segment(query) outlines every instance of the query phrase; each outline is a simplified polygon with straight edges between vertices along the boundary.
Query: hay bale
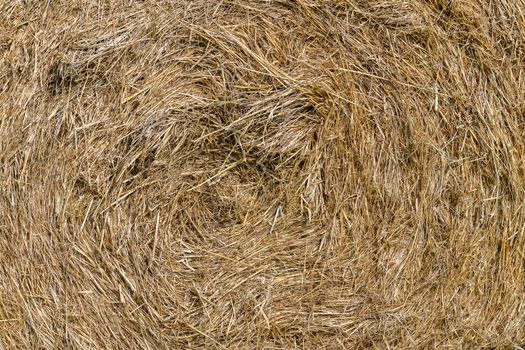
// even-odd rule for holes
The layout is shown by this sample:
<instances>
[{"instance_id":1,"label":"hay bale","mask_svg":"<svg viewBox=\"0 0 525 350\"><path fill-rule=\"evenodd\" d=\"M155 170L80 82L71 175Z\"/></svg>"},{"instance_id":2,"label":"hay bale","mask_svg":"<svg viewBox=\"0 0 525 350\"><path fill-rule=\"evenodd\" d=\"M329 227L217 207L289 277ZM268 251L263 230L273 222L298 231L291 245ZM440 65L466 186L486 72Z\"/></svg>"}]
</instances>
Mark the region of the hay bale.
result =
<instances>
[{"instance_id":1,"label":"hay bale","mask_svg":"<svg viewBox=\"0 0 525 350\"><path fill-rule=\"evenodd\" d=\"M362 0L87 1L3 1L0 8L0 349L409 349L520 349L525 346L525 140L525 1Z\"/></svg>"}]
</instances>

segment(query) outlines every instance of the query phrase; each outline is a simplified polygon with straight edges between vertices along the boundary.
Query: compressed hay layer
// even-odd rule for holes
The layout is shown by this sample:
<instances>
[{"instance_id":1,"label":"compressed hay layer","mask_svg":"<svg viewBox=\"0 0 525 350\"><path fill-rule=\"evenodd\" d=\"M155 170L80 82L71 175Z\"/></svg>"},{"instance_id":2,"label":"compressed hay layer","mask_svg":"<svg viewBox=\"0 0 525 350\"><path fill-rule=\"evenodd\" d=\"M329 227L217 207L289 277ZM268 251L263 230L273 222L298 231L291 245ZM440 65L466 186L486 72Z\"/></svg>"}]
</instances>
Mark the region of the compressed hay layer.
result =
<instances>
[{"instance_id":1,"label":"compressed hay layer","mask_svg":"<svg viewBox=\"0 0 525 350\"><path fill-rule=\"evenodd\" d=\"M525 68L525 2L521 0L362 0L84 1L6 1L0 4L0 349L520 349L525 346Z\"/></svg>"}]
</instances>

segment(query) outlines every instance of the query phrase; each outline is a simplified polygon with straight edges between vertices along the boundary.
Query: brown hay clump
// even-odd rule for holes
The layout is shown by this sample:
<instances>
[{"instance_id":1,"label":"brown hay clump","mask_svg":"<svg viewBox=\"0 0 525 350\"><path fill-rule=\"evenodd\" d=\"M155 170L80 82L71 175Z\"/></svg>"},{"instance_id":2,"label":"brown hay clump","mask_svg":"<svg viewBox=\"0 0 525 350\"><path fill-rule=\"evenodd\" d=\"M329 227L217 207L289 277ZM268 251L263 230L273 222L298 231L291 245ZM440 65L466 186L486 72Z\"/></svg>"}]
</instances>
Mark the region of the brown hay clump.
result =
<instances>
[{"instance_id":1,"label":"brown hay clump","mask_svg":"<svg viewBox=\"0 0 525 350\"><path fill-rule=\"evenodd\" d=\"M525 345L525 6L524 0L381 0L61 1L6 1L0 2L0 349L523 349Z\"/></svg>"}]
</instances>

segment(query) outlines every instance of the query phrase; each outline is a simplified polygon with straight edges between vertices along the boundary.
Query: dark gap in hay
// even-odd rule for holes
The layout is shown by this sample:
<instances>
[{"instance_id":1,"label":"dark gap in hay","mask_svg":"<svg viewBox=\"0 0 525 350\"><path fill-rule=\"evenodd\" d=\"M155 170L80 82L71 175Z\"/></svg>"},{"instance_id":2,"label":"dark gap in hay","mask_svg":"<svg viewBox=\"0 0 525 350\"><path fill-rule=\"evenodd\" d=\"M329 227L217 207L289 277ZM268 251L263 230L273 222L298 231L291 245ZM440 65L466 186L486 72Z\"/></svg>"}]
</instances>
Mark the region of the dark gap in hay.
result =
<instances>
[{"instance_id":1,"label":"dark gap in hay","mask_svg":"<svg viewBox=\"0 0 525 350\"><path fill-rule=\"evenodd\" d=\"M89 182L89 179L87 179L81 174L75 179L74 186L77 192L76 195L79 196L87 195L93 198L95 198L100 197L100 193L97 190L94 185Z\"/></svg>"},{"instance_id":2,"label":"dark gap in hay","mask_svg":"<svg viewBox=\"0 0 525 350\"><path fill-rule=\"evenodd\" d=\"M436 39L435 33L433 31L430 26L419 29L417 29L407 34L406 33L406 38L412 42L416 45L426 50L432 50L436 47L434 42Z\"/></svg>"},{"instance_id":3,"label":"dark gap in hay","mask_svg":"<svg viewBox=\"0 0 525 350\"><path fill-rule=\"evenodd\" d=\"M147 171L149 167L153 162L155 159L155 150L150 150L145 154L141 155L141 157L133 162L129 171L129 173L133 176L135 176L141 173L144 173L144 178L147 178Z\"/></svg>"},{"instance_id":4,"label":"dark gap in hay","mask_svg":"<svg viewBox=\"0 0 525 350\"><path fill-rule=\"evenodd\" d=\"M108 81L105 74L98 73L97 64L96 62L90 62L86 64L78 65L70 63L56 62L50 66L47 75L47 92L52 96L59 96L71 90L75 90L83 86L90 86L93 84L99 87L107 85Z\"/></svg>"},{"instance_id":5,"label":"dark gap in hay","mask_svg":"<svg viewBox=\"0 0 525 350\"><path fill-rule=\"evenodd\" d=\"M70 72L67 71L67 66L59 62L52 65L48 72L48 80L47 87L48 91L51 95L55 96L61 93L69 88L73 81L73 78Z\"/></svg>"}]
</instances>

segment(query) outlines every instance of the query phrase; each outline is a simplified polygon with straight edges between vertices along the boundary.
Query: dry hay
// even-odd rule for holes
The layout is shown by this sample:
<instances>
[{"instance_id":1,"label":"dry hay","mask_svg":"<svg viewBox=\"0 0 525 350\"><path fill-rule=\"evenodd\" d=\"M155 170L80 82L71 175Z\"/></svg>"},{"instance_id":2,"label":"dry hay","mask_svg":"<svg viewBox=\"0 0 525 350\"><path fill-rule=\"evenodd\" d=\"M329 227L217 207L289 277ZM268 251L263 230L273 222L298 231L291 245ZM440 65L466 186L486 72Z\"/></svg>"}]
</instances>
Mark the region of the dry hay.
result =
<instances>
[{"instance_id":1,"label":"dry hay","mask_svg":"<svg viewBox=\"0 0 525 350\"><path fill-rule=\"evenodd\" d=\"M384 0L62 1L3 0L0 5L0 349L518 349L525 346L525 233L525 2L521 0Z\"/></svg>"}]
</instances>

